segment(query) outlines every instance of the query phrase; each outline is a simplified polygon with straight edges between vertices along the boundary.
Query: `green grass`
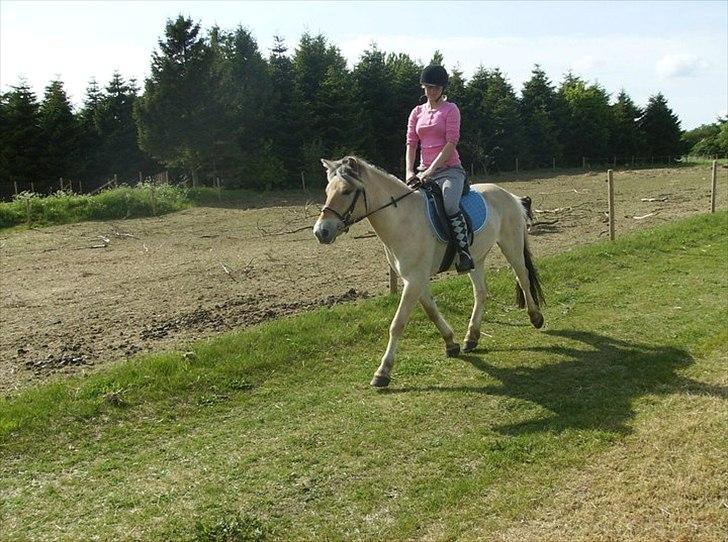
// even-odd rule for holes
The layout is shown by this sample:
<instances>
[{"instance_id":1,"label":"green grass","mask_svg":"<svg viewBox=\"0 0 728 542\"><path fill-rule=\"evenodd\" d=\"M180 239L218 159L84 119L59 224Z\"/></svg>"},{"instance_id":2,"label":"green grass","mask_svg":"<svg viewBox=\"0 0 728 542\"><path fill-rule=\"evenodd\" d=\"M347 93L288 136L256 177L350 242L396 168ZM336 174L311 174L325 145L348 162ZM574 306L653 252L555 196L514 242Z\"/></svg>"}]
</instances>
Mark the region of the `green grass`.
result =
<instances>
[{"instance_id":1,"label":"green grass","mask_svg":"<svg viewBox=\"0 0 728 542\"><path fill-rule=\"evenodd\" d=\"M493 274L483 330L489 334L476 352L458 359L445 358L441 338L420 310L416 313L399 348L390 391L373 392L367 384L386 345L386 333L397 299L386 297L304 314L193 345L189 355L173 352L139 358L91 376L43 385L0 400L0 531L3 539L146 539L238 540L259 539L488 539L552 501L567 473L606 452L633 434L635 425L671 416L664 403L701 395L719 400L722 353L728 345L727 212L698 217L634 235L616 242L594 245L539 261L547 298L545 332L534 331L514 305L512 275L504 270ZM447 318L462 337L472 303L469 282L462 277L435 283L436 299ZM707 449L719 445L719 433L700 434Z\"/></svg>"},{"instance_id":2,"label":"green grass","mask_svg":"<svg viewBox=\"0 0 728 542\"><path fill-rule=\"evenodd\" d=\"M191 206L191 202L184 188L168 185L155 186L145 183L132 187L126 186L105 190L95 195L82 195L60 191L44 197L31 193L21 193L10 202L0 202L0 229L29 224L33 227L75 223L84 221L131 218L165 214Z\"/></svg>"},{"instance_id":3,"label":"green grass","mask_svg":"<svg viewBox=\"0 0 728 542\"><path fill-rule=\"evenodd\" d=\"M228 189L220 191L210 187L187 188L173 185L153 185L146 182L132 187L126 185L105 190L94 195L84 195L60 191L48 196L25 192L18 194L11 202L0 202L0 229L28 226L30 216L30 227L38 227L76 223L86 221L146 217L165 214L194 206L228 206L257 205L269 194L246 189Z\"/></svg>"}]
</instances>

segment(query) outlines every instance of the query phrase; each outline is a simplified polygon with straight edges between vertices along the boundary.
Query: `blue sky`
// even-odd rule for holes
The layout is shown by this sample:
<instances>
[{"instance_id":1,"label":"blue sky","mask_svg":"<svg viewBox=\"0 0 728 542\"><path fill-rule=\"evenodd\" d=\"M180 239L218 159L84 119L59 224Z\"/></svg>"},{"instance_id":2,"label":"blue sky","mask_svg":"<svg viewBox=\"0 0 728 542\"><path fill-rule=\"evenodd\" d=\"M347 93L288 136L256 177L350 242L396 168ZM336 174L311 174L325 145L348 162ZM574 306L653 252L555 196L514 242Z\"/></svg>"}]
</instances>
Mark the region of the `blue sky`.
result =
<instances>
[{"instance_id":1,"label":"blue sky","mask_svg":"<svg viewBox=\"0 0 728 542\"><path fill-rule=\"evenodd\" d=\"M686 129L715 121L716 115L728 113L728 1L681 2L415 2L181 2L123 1L86 2L1 0L0 5L0 85L5 92L23 75L40 97L49 80L60 76L75 104L80 104L91 76L105 85L116 68L125 78L135 77L141 82L148 75L151 54L163 32L165 20L180 13L190 16L207 29L216 24L228 30L242 24L252 32L266 57L276 34L283 36L292 52L302 33L322 33L341 50L351 67L373 41L385 52L403 52L426 63L439 48L448 67L459 66L467 78L478 66L499 67L518 91L535 63L539 63L555 83L569 70L591 81L597 81L615 96L622 87L638 104L644 105L651 94L662 92Z\"/></svg>"}]
</instances>

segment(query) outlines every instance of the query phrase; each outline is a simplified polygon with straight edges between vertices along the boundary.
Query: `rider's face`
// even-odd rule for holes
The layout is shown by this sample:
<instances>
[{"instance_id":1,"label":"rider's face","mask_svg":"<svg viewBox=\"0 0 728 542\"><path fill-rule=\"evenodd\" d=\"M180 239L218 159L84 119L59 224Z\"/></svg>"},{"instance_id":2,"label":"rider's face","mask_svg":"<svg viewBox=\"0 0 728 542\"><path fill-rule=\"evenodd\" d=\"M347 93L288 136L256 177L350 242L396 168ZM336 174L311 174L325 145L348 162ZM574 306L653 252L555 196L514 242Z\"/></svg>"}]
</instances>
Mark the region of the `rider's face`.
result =
<instances>
[{"instance_id":1,"label":"rider's face","mask_svg":"<svg viewBox=\"0 0 728 542\"><path fill-rule=\"evenodd\" d=\"M428 100L437 101L441 96L443 91L443 87L434 85L422 85L422 87Z\"/></svg>"}]
</instances>

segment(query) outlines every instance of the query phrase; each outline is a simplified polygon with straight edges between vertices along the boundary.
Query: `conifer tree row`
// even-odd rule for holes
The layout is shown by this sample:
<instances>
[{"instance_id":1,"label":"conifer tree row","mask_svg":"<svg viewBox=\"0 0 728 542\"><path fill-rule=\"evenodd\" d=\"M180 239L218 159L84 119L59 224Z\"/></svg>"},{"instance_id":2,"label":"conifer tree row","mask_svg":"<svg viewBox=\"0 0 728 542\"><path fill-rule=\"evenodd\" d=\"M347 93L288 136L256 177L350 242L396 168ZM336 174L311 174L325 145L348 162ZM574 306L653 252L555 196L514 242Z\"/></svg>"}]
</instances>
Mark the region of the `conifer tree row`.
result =
<instances>
[{"instance_id":1,"label":"conifer tree row","mask_svg":"<svg viewBox=\"0 0 728 542\"><path fill-rule=\"evenodd\" d=\"M319 158L356 153L399 176L403 175L404 134L408 113L423 99L418 77L424 65L403 53L385 53L372 43L350 69L340 50L323 35L304 34L291 52L283 37L276 37L271 51L261 51L249 30L241 26L231 30L214 27L206 32L191 18L181 16L168 21L151 59L151 70L141 93L136 83L116 72L105 88L91 80L81 109L74 113L61 81L52 81L40 102L23 80L0 98L0 184L52 182L60 177L100 182L116 174L125 181L166 168L196 184L219 178L226 186L265 189L300 186L302 173L309 185L324 180ZM663 95L657 92L642 109L622 90L613 98L606 89L570 73L554 84L538 64L520 90L514 88L500 69L480 67L467 79L457 67L457 59L444 59L439 51L427 63L445 64L451 76L446 94L462 112L462 130L459 151L466 168L481 171L513 170L517 158L521 168L551 167L554 159L560 167L581 166L582 159L627 161L632 157L677 157L695 147L715 154L728 152L726 120L685 134Z\"/></svg>"}]
</instances>

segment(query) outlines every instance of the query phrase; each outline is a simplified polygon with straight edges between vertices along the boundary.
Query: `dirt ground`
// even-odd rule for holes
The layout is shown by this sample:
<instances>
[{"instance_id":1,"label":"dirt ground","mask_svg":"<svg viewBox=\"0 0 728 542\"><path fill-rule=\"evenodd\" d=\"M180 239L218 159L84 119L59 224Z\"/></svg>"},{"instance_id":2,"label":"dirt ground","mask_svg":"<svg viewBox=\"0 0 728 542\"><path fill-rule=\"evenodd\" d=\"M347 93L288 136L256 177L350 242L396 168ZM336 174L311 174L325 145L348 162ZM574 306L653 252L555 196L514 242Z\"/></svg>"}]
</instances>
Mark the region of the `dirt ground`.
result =
<instances>
[{"instance_id":1,"label":"dirt ground","mask_svg":"<svg viewBox=\"0 0 728 542\"><path fill-rule=\"evenodd\" d=\"M323 200L323 188L314 192L266 195L250 201L190 209L162 217L78 224L0 233L0 393L7 394L52 375L87 372L141 352L184 347L184 342L255 324L265 320L387 292L388 276L383 247L365 220L331 246L320 246L310 231ZM536 211L531 243L535 258L608 238L606 173L600 172L560 174L538 173L485 178L519 195L530 195ZM709 167L683 168L615 172L617 235L709 210ZM719 169L718 208L726 208L728 170ZM497 248L490 256L491 266L505 265Z\"/></svg>"}]
</instances>

